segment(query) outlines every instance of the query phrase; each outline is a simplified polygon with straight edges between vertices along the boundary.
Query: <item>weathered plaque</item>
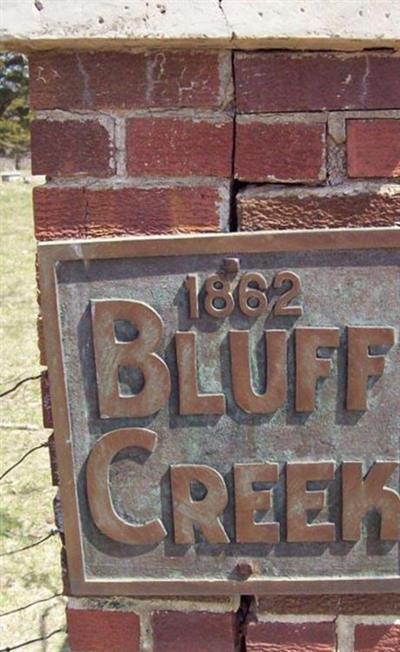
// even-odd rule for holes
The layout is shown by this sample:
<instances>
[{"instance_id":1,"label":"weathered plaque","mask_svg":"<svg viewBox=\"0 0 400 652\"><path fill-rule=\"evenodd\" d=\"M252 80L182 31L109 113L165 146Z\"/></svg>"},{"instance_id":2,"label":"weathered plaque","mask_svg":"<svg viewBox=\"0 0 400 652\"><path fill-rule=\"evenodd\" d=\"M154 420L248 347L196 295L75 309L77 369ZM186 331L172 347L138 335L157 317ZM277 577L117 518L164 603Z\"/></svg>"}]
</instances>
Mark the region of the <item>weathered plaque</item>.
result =
<instances>
[{"instance_id":1,"label":"weathered plaque","mask_svg":"<svg viewBox=\"0 0 400 652\"><path fill-rule=\"evenodd\" d=\"M71 591L78 595L198 594L399 591L400 499L399 495L400 375L398 333L400 321L400 229L369 229L81 241L40 245L41 288Z\"/></svg>"}]
</instances>

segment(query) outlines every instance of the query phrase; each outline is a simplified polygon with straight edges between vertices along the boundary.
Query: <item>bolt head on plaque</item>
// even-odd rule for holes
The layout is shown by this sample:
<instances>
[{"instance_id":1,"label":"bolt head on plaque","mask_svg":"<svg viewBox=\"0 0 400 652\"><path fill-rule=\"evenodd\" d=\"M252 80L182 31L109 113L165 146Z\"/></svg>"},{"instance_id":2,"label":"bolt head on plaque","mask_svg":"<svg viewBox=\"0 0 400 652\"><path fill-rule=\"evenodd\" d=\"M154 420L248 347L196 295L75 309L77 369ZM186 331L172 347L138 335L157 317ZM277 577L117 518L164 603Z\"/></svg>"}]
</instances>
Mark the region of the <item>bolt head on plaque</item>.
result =
<instances>
[{"instance_id":1,"label":"bolt head on plaque","mask_svg":"<svg viewBox=\"0 0 400 652\"><path fill-rule=\"evenodd\" d=\"M238 576L241 580L245 580L249 578L253 573L254 569L252 564L250 562L244 561L240 561L240 562L236 564L235 570Z\"/></svg>"},{"instance_id":2,"label":"bolt head on plaque","mask_svg":"<svg viewBox=\"0 0 400 652\"><path fill-rule=\"evenodd\" d=\"M231 257L227 257L223 259L222 268L223 266L223 271L227 274L232 274L234 275L240 272L240 259L238 258Z\"/></svg>"}]
</instances>

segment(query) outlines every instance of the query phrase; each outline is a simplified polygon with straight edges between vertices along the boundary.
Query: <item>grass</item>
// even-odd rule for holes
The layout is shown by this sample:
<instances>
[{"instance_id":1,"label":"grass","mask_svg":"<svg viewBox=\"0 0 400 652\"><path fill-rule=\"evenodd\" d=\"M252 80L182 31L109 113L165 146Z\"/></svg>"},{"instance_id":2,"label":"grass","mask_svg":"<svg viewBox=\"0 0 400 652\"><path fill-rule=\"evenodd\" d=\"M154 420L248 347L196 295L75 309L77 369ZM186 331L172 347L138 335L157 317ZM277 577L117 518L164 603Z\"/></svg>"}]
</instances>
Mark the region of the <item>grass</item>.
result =
<instances>
[{"instance_id":1,"label":"grass","mask_svg":"<svg viewBox=\"0 0 400 652\"><path fill-rule=\"evenodd\" d=\"M36 299L35 254L31 201L32 186L20 183L0 184L0 243L1 314L0 321L0 392L4 391L20 379L40 373L36 333L37 304ZM52 503L56 489L51 485L48 450L44 448L34 452L27 459L0 482L0 554L34 543L44 537L54 526ZM55 535L44 543L27 551L0 558L0 614L61 592L60 561L60 543ZM28 381L13 393L0 399L0 474L22 457L28 450L46 440L50 433L42 428L39 380ZM13 614L0 617L1 637L0 648L10 647L31 639L42 637L65 625L65 598L58 597ZM64 652L68 649L65 633L60 633L50 639L29 645L29 652Z\"/></svg>"}]
</instances>

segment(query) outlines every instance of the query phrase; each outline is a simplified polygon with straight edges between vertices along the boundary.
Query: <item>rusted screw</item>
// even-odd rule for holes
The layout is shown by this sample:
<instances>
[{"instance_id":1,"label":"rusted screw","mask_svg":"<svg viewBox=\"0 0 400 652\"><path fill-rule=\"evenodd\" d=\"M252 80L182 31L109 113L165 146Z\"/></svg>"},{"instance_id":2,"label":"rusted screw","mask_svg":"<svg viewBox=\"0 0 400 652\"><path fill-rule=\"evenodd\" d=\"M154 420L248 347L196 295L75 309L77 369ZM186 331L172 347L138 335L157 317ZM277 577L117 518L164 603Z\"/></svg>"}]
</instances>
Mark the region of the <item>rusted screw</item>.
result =
<instances>
[{"instance_id":1,"label":"rusted screw","mask_svg":"<svg viewBox=\"0 0 400 652\"><path fill-rule=\"evenodd\" d=\"M240 259L231 257L227 257L223 259L223 268L226 274L235 274L239 272L240 270Z\"/></svg>"},{"instance_id":2,"label":"rusted screw","mask_svg":"<svg viewBox=\"0 0 400 652\"><path fill-rule=\"evenodd\" d=\"M241 579L246 579L253 574L253 567L251 563L247 562L239 562L238 564L237 562L235 569L237 574L240 578Z\"/></svg>"}]
</instances>

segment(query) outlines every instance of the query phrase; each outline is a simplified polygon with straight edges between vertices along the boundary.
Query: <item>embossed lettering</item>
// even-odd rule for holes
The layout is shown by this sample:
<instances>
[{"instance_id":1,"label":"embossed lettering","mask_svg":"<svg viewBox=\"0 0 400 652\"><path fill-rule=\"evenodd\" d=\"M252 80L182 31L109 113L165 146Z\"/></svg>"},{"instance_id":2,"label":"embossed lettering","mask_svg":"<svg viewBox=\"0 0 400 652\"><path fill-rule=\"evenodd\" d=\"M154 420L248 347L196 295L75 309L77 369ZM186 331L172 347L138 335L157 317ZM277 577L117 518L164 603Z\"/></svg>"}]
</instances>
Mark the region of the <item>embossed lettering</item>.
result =
<instances>
[{"instance_id":1,"label":"embossed lettering","mask_svg":"<svg viewBox=\"0 0 400 652\"><path fill-rule=\"evenodd\" d=\"M175 337L179 387L179 411L181 415L221 414L225 414L225 396L222 394L203 394L199 393L197 378L196 343L196 334L192 332L177 332Z\"/></svg>"},{"instance_id":2,"label":"embossed lettering","mask_svg":"<svg viewBox=\"0 0 400 652\"><path fill-rule=\"evenodd\" d=\"M361 521L368 510L374 509L380 512L381 517L380 538L384 540L400 540L400 495L392 489L385 486L390 477L399 466L398 462L384 462L376 461L364 479L361 462L344 462L342 468L343 513L342 518L342 525L343 539L347 541L356 541L360 539L361 529Z\"/></svg>"},{"instance_id":3,"label":"embossed lettering","mask_svg":"<svg viewBox=\"0 0 400 652\"><path fill-rule=\"evenodd\" d=\"M144 417L152 415L165 405L169 397L171 388L170 374L167 365L154 351L160 344L163 332L163 322L157 312L149 305L138 301L116 300L92 300L92 319L98 395L101 418L115 418L127 416ZM119 388L119 369L123 366L137 368L144 376L144 385L140 392L134 395L121 395ZM115 334L115 323L119 319L131 322L139 331L138 336L131 341L117 341Z\"/></svg>"},{"instance_id":4,"label":"embossed lettering","mask_svg":"<svg viewBox=\"0 0 400 652\"><path fill-rule=\"evenodd\" d=\"M274 483L278 481L278 464L272 463L262 464L234 464L235 502L236 539L237 543L255 543L259 542L270 543L275 543L279 542L280 525L276 522L255 522L254 518L256 510L269 510L272 506L272 493L271 489L254 490L253 486L255 482Z\"/></svg>"},{"instance_id":5,"label":"embossed lettering","mask_svg":"<svg viewBox=\"0 0 400 652\"><path fill-rule=\"evenodd\" d=\"M334 462L301 462L295 463L289 462L286 467L287 503L287 541L292 542L329 542L335 540L335 525L329 522L321 523L309 523L307 519L307 511L322 510L326 505L326 490L307 490L308 482L319 481L330 481L334 479Z\"/></svg>"},{"instance_id":6,"label":"embossed lettering","mask_svg":"<svg viewBox=\"0 0 400 652\"><path fill-rule=\"evenodd\" d=\"M113 506L109 483L109 467L114 457L121 451L130 447L138 447L152 453L156 447L157 435L148 429L138 428L131 429L125 428L112 431L102 436L93 447L88 458L86 472L86 484L89 506L92 517L97 527L103 534L116 541L130 545L137 544L145 545L159 543L166 537L167 533L161 520L157 519L145 524L138 525L130 523L118 515Z\"/></svg>"},{"instance_id":7,"label":"embossed lettering","mask_svg":"<svg viewBox=\"0 0 400 652\"><path fill-rule=\"evenodd\" d=\"M329 376L332 368L332 363L331 359L318 357L317 353L319 348L324 347L335 348L339 346L339 328L322 328L300 327L295 329L296 363L296 410L300 412L306 412L313 411L315 407L316 381L320 378L325 378Z\"/></svg>"},{"instance_id":8,"label":"embossed lettering","mask_svg":"<svg viewBox=\"0 0 400 652\"><path fill-rule=\"evenodd\" d=\"M249 331L229 331L233 391L235 400L238 406L246 412L258 414L271 413L282 407L286 399L287 387L286 360L286 331L280 330L270 330L265 332L266 374L266 391L261 395L255 393L252 386L249 353Z\"/></svg>"},{"instance_id":9,"label":"embossed lettering","mask_svg":"<svg viewBox=\"0 0 400 652\"><path fill-rule=\"evenodd\" d=\"M208 543L229 543L229 539L221 522L220 517L228 504L228 495L226 486L223 478L219 472L209 466L203 465L180 464L170 466L173 511L174 533L175 544L188 544L195 543L194 524L199 527ZM200 501L192 499L191 484L196 481L203 485L207 493Z\"/></svg>"},{"instance_id":10,"label":"embossed lettering","mask_svg":"<svg viewBox=\"0 0 400 652\"><path fill-rule=\"evenodd\" d=\"M369 376L381 376L384 370L385 360L383 355L370 354L369 347L378 346L391 347L395 342L395 332L393 328L389 327L348 327L347 331L348 335L348 366L347 389L347 409L361 411L367 409L367 389Z\"/></svg>"}]
</instances>

